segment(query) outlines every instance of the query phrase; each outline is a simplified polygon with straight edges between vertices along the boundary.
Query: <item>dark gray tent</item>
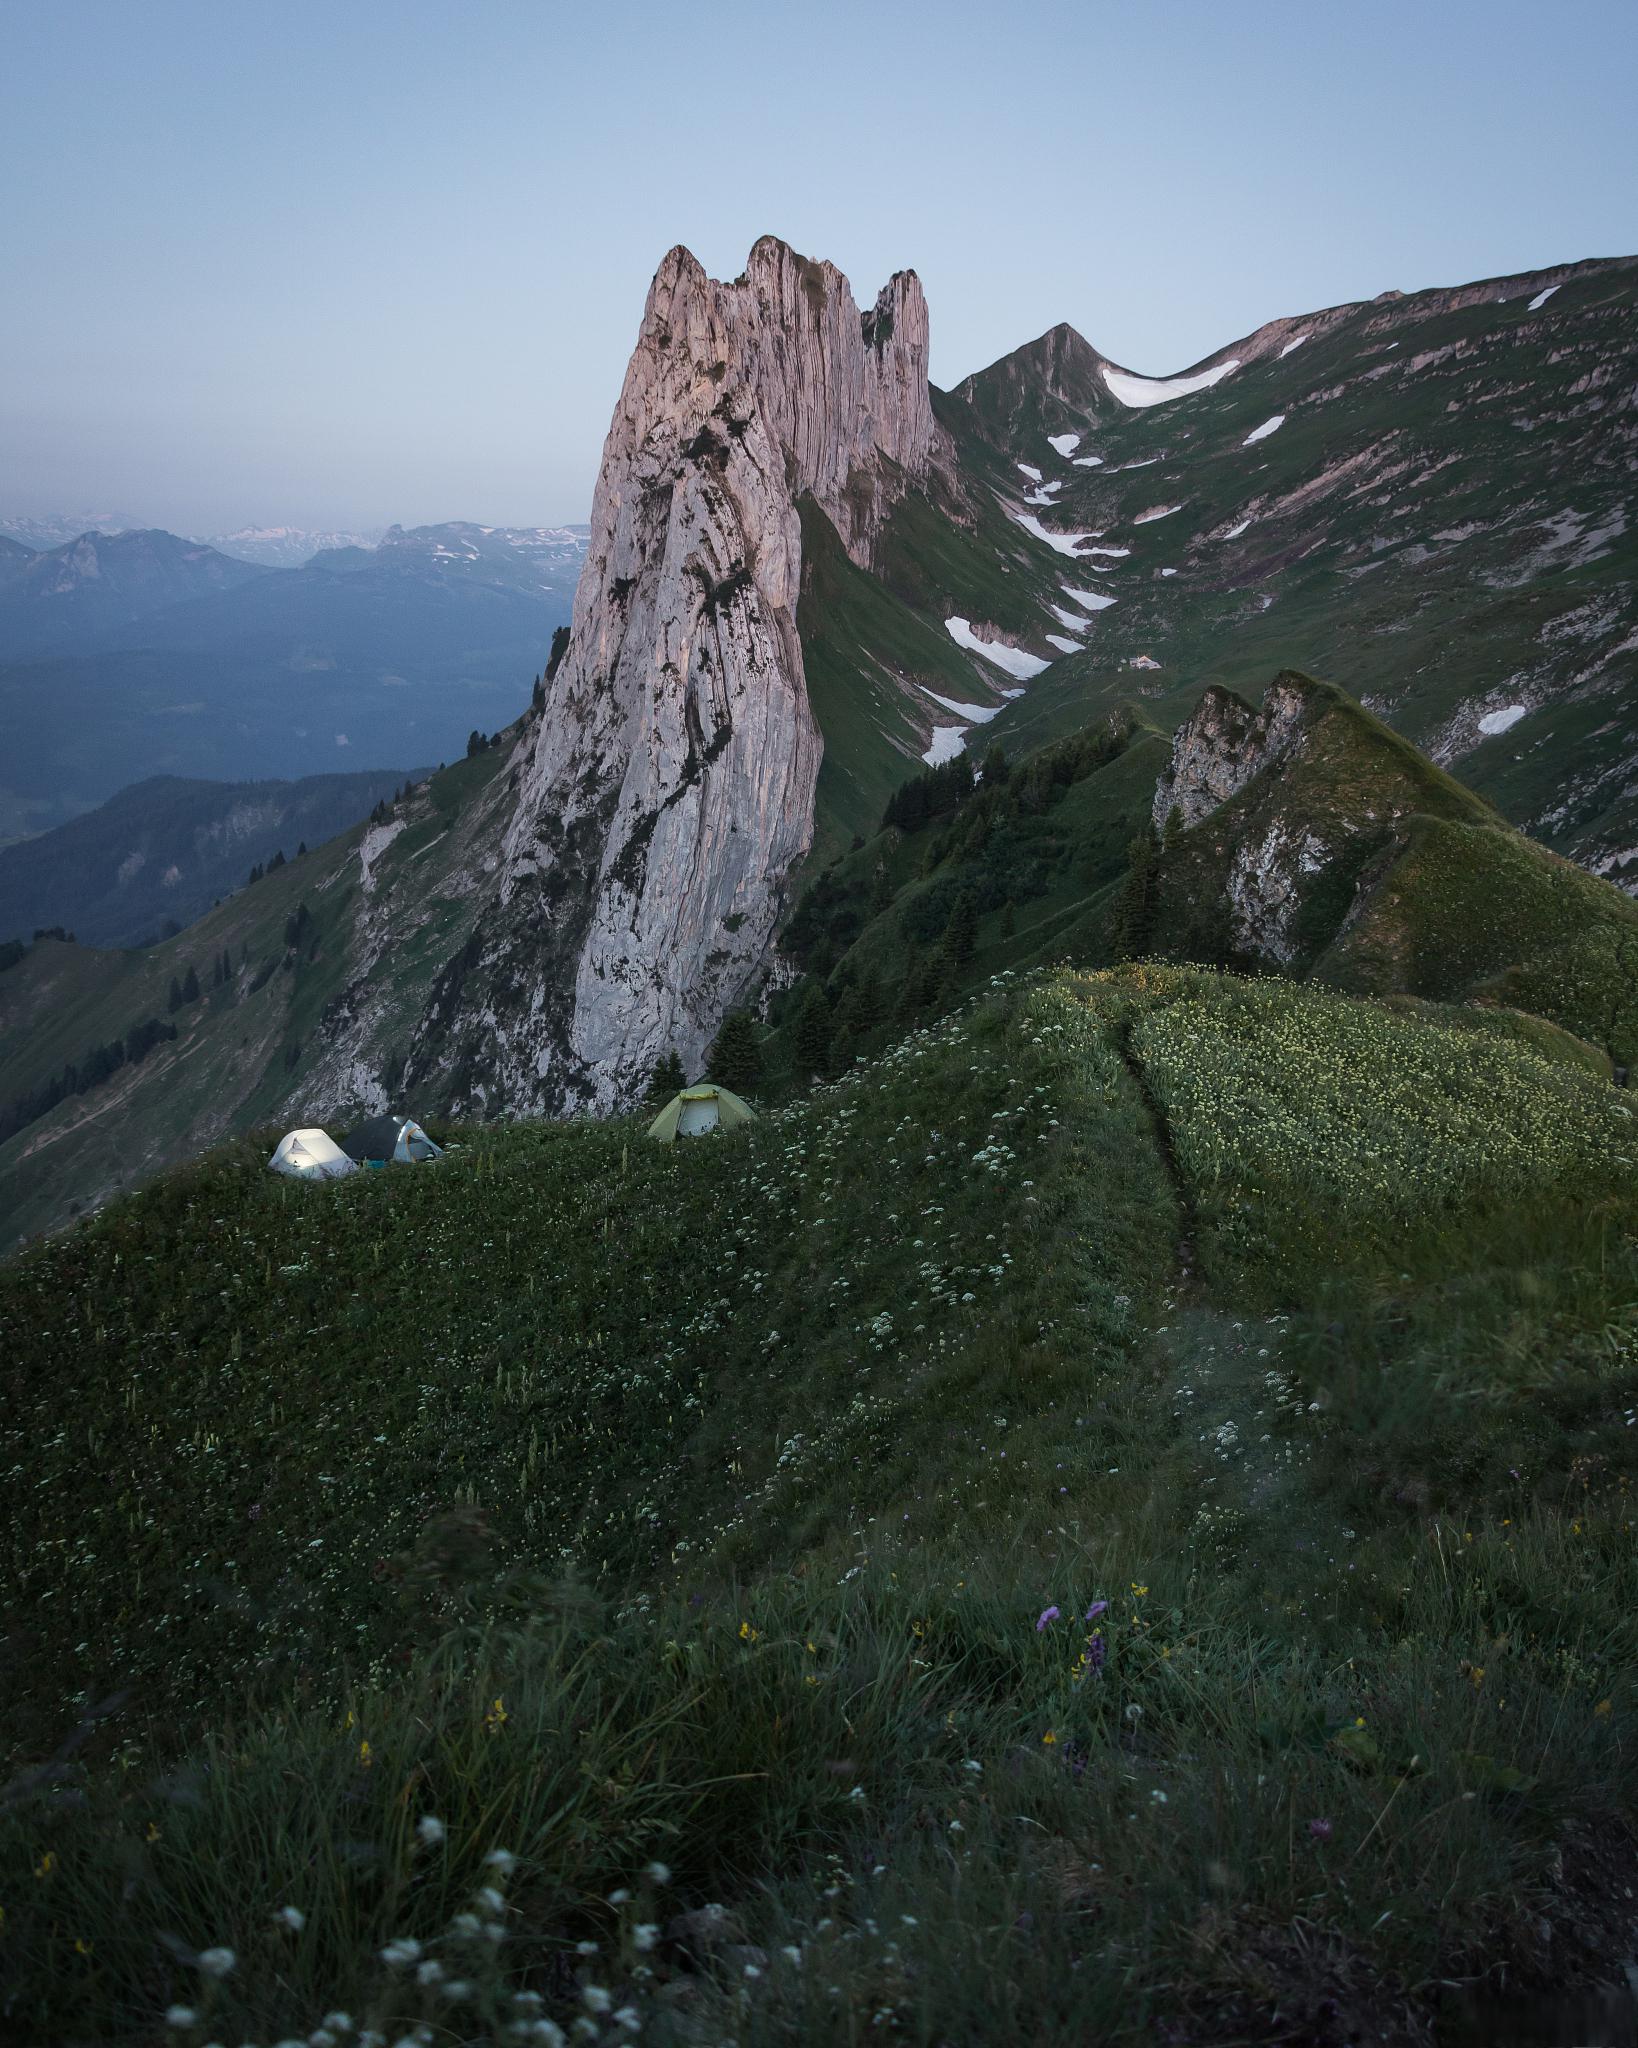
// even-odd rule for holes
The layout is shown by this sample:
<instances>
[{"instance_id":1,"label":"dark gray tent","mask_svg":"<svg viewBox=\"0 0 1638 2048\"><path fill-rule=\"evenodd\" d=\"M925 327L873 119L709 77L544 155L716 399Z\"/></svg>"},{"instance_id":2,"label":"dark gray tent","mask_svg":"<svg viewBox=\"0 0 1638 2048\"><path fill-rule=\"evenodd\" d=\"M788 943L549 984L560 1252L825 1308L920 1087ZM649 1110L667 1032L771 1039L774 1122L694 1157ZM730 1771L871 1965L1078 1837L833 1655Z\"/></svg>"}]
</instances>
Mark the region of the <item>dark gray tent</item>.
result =
<instances>
[{"instance_id":1,"label":"dark gray tent","mask_svg":"<svg viewBox=\"0 0 1638 2048\"><path fill-rule=\"evenodd\" d=\"M342 1140L342 1151L359 1164L417 1163L441 1156L441 1150L413 1119L386 1114L365 1121L354 1127Z\"/></svg>"}]
</instances>

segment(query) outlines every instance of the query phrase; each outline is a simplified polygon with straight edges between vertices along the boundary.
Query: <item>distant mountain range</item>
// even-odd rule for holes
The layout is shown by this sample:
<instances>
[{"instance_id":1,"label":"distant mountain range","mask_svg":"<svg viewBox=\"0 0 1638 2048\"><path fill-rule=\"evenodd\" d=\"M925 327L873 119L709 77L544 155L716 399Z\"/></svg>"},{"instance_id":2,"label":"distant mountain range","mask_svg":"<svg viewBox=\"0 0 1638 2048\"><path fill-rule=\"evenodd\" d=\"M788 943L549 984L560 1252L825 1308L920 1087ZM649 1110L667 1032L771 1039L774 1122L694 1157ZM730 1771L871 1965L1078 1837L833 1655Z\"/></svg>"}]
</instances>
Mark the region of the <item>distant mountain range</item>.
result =
<instances>
[{"instance_id":1,"label":"distant mountain range","mask_svg":"<svg viewBox=\"0 0 1638 2048\"><path fill-rule=\"evenodd\" d=\"M368 762L445 759L462 753L470 730L501 727L526 704L556 627L567 621L587 535L584 527L513 529L458 522L414 529L390 528L374 546L344 535L300 537L336 541L300 568L260 565L212 544L148 528L110 534L92 527L51 547L35 546L48 522L15 522L0 538L0 727L8 742L0 764L0 843L46 829L97 805L131 782L157 775L233 780L305 776L331 769L341 749ZM237 545L297 545L294 534L225 536Z\"/></svg>"},{"instance_id":2,"label":"distant mountain range","mask_svg":"<svg viewBox=\"0 0 1638 2048\"><path fill-rule=\"evenodd\" d=\"M424 770L379 769L286 781L216 782L157 776L134 784L97 809L0 852L0 941L52 927L66 927L85 945L115 948L133 947L187 926L247 880L250 869L346 831Z\"/></svg>"},{"instance_id":3,"label":"distant mountain range","mask_svg":"<svg viewBox=\"0 0 1638 2048\"><path fill-rule=\"evenodd\" d=\"M208 544L231 556L266 567L293 568L304 566L316 555L324 551L350 547L371 548L379 542L385 530L378 527L359 532L340 530L310 530L285 526L251 527L205 536Z\"/></svg>"}]
</instances>

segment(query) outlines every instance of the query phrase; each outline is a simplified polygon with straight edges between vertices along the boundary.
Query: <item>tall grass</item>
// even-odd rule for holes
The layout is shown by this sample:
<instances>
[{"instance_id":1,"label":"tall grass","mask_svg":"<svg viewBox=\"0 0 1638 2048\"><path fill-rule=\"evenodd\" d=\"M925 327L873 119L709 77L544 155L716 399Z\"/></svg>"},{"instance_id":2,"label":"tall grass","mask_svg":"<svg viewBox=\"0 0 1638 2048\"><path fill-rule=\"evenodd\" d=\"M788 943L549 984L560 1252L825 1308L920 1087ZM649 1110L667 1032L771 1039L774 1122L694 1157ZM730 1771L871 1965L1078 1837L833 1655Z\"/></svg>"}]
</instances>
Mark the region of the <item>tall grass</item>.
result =
<instances>
[{"instance_id":1,"label":"tall grass","mask_svg":"<svg viewBox=\"0 0 1638 2048\"><path fill-rule=\"evenodd\" d=\"M184 2006L183 2040L347 2039L748 2041L1153 2038L1154 2026L1255 2030L1274 2008L1386 1984L1429 2025L1440 1982L1484 1971L1555 1904L1576 1831L1631 1811L1635 1572L1629 1514L1638 1268L1632 1183L1612 1164L1609 1092L1528 1052L1473 1081L1442 1024L1302 991L1145 968L996 987L960 1016L738 1140L659 1151L620 1126L473 1133L444 1167L295 1190L228 1154L0 1275L10 1381L12 1742L24 1769L0 1800L0 2019L29 2039L146 2043ZM1373 1146L1398 1146L1415 1170L1381 1172Z\"/></svg>"}]
</instances>

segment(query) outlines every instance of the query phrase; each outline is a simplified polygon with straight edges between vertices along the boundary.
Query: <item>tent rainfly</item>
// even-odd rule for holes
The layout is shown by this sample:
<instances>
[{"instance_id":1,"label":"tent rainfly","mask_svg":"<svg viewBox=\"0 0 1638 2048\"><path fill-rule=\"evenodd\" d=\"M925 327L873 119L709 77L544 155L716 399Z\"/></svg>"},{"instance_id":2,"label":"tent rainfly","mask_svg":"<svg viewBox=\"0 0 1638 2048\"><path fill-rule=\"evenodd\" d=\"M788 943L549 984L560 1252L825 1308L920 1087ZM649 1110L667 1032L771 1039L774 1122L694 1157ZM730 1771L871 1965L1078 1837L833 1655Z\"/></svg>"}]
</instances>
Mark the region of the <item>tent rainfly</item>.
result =
<instances>
[{"instance_id":1,"label":"tent rainfly","mask_svg":"<svg viewBox=\"0 0 1638 2048\"><path fill-rule=\"evenodd\" d=\"M672 1142L680 1136L690 1136L731 1129L754 1120L754 1114L742 1100L730 1091L706 1080L681 1091L664 1107L649 1126L647 1136L661 1142Z\"/></svg>"},{"instance_id":2,"label":"tent rainfly","mask_svg":"<svg viewBox=\"0 0 1638 2048\"><path fill-rule=\"evenodd\" d=\"M442 1156L442 1151L413 1119L387 1114L364 1121L347 1133L342 1142L343 1151L358 1164L418 1163Z\"/></svg>"},{"instance_id":3,"label":"tent rainfly","mask_svg":"<svg viewBox=\"0 0 1638 2048\"><path fill-rule=\"evenodd\" d=\"M287 1176L310 1180L340 1178L357 1170L356 1165L322 1129L308 1128L288 1132L280 1141L269 1163L271 1169Z\"/></svg>"}]
</instances>

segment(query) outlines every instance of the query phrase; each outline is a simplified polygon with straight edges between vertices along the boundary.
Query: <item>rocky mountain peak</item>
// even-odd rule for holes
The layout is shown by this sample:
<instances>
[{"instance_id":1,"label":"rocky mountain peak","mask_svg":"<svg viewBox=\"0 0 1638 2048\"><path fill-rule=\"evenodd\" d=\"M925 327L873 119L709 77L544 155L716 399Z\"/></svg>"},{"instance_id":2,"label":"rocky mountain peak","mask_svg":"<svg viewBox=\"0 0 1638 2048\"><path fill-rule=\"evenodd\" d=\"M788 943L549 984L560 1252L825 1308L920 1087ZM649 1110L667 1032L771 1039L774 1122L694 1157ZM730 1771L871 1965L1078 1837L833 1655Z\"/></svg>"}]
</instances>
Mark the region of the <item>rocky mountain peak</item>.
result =
<instances>
[{"instance_id":1,"label":"rocky mountain peak","mask_svg":"<svg viewBox=\"0 0 1638 2048\"><path fill-rule=\"evenodd\" d=\"M1196 709L1175 734L1172 759L1157 781L1152 818L1159 829L1176 808L1187 831L1236 796L1257 774L1293 748L1309 708L1310 688L1301 677L1289 672L1279 676L1270 687L1259 710L1218 684L1208 687Z\"/></svg>"},{"instance_id":2,"label":"rocky mountain peak","mask_svg":"<svg viewBox=\"0 0 1638 2048\"><path fill-rule=\"evenodd\" d=\"M800 497L811 495L861 565L888 508L933 461L941 443L930 403L927 308L914 272L898 272L863 314L839 270L764 236L734 282L714 281L686 247L673 247L657 269L604 451L566 657L548 679L543 713L517 763L517 803L503 851L498 904L458 972L438 992L421 1034L429 1071L456 1065L514 1105L608 1107L630 1093L660 1053L675 1048L696 1068L719 1020L766 958L790 873L810 846L821 741L809 701L795 617L801 570Z\"/></svg>"}]
</instances>

